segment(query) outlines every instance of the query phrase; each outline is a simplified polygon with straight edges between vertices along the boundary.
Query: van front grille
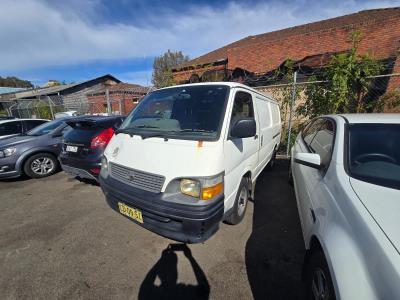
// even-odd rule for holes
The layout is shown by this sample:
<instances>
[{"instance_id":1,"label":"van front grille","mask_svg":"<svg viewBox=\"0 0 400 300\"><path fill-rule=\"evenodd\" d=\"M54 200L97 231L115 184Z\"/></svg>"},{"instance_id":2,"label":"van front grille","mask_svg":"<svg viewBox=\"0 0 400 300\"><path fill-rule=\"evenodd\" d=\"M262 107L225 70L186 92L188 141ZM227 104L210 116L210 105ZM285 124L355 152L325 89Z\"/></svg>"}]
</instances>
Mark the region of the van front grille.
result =
<instances>
[{"instance_id":1,"label":"van front grille","mask_svg":"<svg viewBox=\"0 0 400 300\"><path fill-rule=\"evenodd\" d=\"M110 163L110 173L112 177L120 181L130 185L136 188L142 189L151 192L156 193L160 193L165 180L165 177L160 175L148 173L148 172L141 171L123 166L114 163Z\"/></svg>"}]
</instances>

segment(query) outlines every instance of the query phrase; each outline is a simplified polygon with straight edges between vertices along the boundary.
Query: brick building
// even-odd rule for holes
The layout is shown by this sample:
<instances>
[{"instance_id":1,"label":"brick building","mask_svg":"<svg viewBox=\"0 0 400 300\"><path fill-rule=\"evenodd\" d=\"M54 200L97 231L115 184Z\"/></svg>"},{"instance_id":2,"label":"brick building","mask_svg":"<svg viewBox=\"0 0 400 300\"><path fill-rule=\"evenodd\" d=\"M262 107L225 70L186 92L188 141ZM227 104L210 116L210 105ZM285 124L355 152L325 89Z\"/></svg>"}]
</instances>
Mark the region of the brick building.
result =
<instances>
[{"instance_id":1,"label":"brick building","mask_svg":"<svg viewBox=\"0 0 400 300\"><path fill-rule=\"evenodd\" d=\"M349 37L353 31L357 30L362 33L363 38L359 45L359 54L369 53L376 59L383 61L388 68L384 72L391 73L400 73L400 61L398 57L400 45L400 8L387 8L362 11L352 14L290 28L248 37L225 46L190 61L173 70L174 80L179 83L222 80L241 81L253 86L266 84L261 80L245 80L259 78L272 73L283 65L288 58L294 61L304 69L310 68L321 67L328 61L331 54L347 51L351 48ZM392 77L387 84L387 88L400 87L400 77Z\"/></svg>"},{"instance_id":2,"label":"brick building","mask_svg":"<svg viewBox=\"0 0 400 300\"><path fill-rule=\"evenodd\" d=\"M114 85L109 86L105 86L100 90L86 95L88 99L89 105L89 113L97 114L98 113L106 113L108 108L107 99L108 96L111 111L114 113L125 115L135 108L138 103L148 92L149 88L134 84L123 83L119 83Z\"/></svg>"}]
</instances>

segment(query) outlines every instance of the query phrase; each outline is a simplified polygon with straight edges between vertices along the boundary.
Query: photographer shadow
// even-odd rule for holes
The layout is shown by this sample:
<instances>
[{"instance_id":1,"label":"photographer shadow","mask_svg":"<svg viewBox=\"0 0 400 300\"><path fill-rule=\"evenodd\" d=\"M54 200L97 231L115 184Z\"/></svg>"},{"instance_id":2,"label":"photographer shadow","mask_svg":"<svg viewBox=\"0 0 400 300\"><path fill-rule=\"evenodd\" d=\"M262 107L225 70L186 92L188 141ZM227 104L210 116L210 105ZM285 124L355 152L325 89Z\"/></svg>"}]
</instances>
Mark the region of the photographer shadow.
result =
<instances>
[{"instance_id":1,"label":"photographer shadow","mask_svg":"<svg viewBox=\"0 0 400 300\"><path fill-rule=\"evenodd\" d=\"M191 251L186 244L170 244L167 248L162 251L161 257L148 273L142 283L139 291L138 300L149 299L208 299L209 297L210 287L205 274L192 255ZM178 260L177 251L182 251L190 263L195 275L197 281L197 285L186 284L177 282L178 278L178 271L177 266ZM158 278L161 284L156 284L157 278Z\"/></svg>"}]
</instances>

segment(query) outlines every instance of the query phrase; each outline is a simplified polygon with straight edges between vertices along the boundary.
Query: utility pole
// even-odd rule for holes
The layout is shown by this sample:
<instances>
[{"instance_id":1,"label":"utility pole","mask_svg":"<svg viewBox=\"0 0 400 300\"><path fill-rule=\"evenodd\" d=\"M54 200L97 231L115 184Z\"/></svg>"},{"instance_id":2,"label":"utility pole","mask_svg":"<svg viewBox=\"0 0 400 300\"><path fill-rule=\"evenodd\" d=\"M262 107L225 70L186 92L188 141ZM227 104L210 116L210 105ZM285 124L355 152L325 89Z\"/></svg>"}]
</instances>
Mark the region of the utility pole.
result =
<instances>
[{"instance_id":1,"label":"utility pole","mask_svg":"<svg viewBox=\"0 0 400 300\"><path fill-rule=\"evenodd\" d=\"M52 119L54 119L54 114L52 106L52 101L50 97L48 95L47 97L48 101L51 115Z\"/></svg>"},{"instance_id":2,"label":"utility pole","mask_svg":"<svg viewBox=\"0 0 400 300\"><path fill-rule=\"evenodd\" d=\"M291 138L292 124L292 118L293 110L296 98L296 91L297 75L297 71L295 71L293 77L293 83L292 96L290 104L289 121L288 134L287 145L286 156L289 157L290 145Z\"/></svg>"}]
</instances>

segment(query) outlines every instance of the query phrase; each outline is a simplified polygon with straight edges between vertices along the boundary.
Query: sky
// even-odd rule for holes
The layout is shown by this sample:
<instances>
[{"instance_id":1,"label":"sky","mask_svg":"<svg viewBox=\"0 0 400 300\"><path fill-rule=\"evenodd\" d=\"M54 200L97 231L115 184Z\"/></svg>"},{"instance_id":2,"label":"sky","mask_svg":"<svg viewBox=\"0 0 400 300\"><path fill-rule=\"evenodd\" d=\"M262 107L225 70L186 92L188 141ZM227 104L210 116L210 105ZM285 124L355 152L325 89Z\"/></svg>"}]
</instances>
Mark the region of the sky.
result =
<instances>
[{"instance_id":1,"label":"sky","mask_svg":"<svg viewBox=\"0 0 400 300\"><path fill-rule=\"evenodd\" d=\"M228 1L218 0L198 1L154 0L143 1L129 0L67 0L63 1L41 0L0 0L0 76L15 76L31 81L36 85L43 85L50 79L68 82L77 82L108 74L112 74L122 81L151 86L151 72L154 58L169 50L180 50L191 58L201 55L247 36L263 33L369 9L400 6L400 0L310 0Z\"/></svg>"}]
</instances>

